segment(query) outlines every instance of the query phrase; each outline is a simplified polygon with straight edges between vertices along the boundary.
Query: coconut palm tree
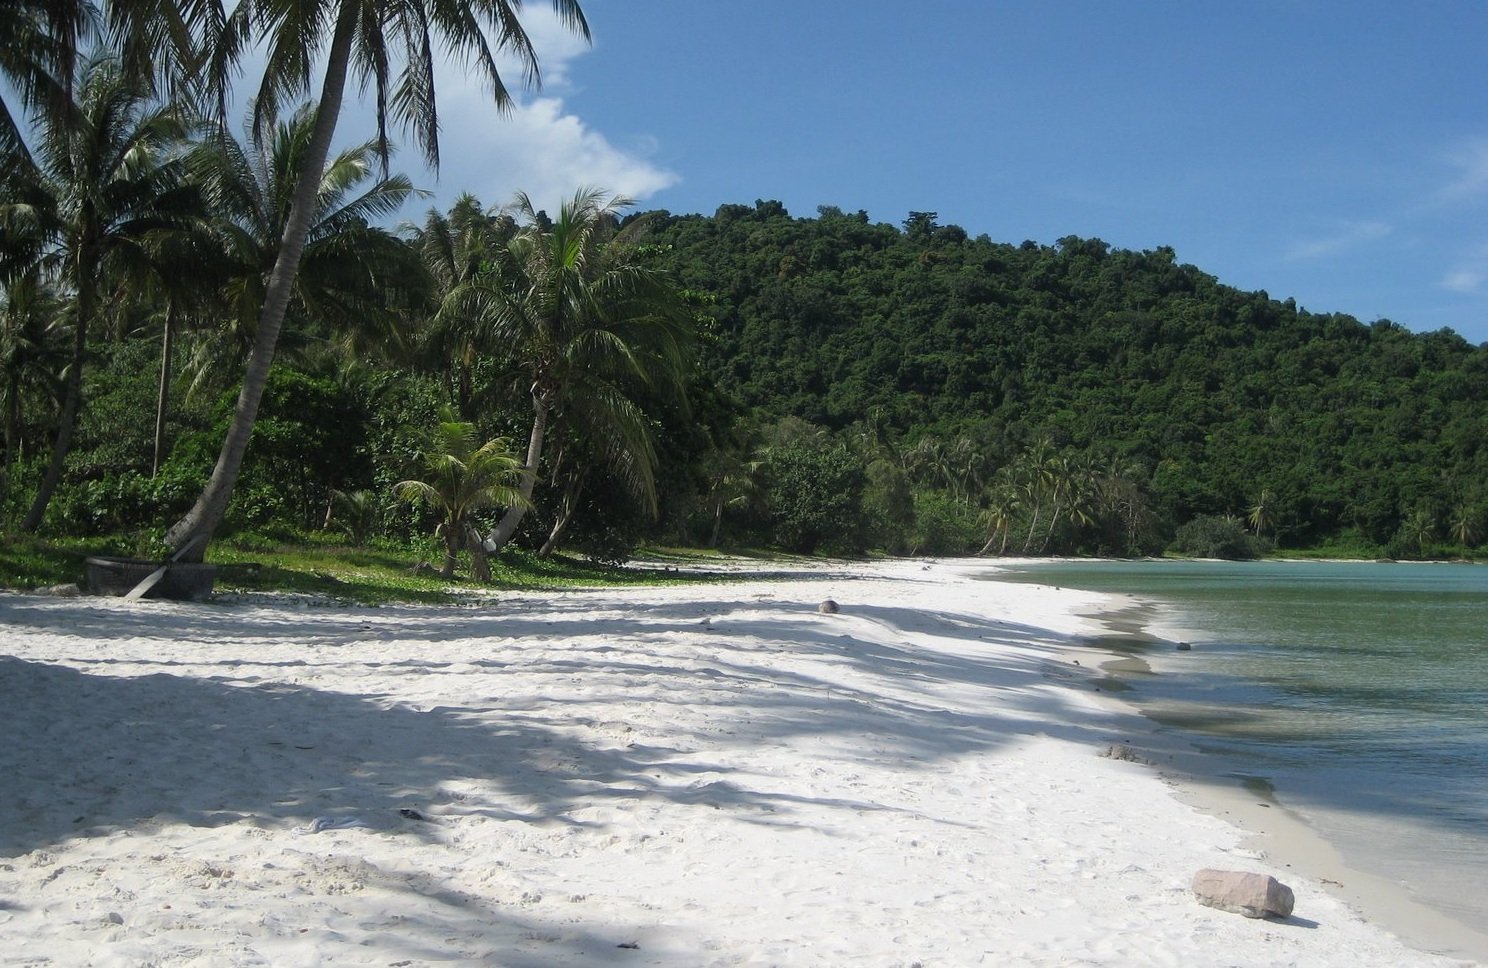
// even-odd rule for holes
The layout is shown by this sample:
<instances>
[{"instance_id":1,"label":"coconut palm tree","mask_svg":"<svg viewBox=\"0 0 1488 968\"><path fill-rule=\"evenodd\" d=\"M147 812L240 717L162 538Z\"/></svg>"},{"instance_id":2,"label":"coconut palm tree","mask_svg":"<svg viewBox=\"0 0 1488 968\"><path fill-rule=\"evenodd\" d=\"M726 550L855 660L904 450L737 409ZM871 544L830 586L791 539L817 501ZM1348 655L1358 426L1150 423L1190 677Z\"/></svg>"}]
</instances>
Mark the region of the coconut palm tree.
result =
<instances>
[{"instance_id":1,"label":"coconut palm tree","mask_svg":"<svg viewBox=\"0 0 1488 968\"><path fill-rule=\"evenodd\" d=\"M452 578L462 549L469 548L473 557L473 573L479 581L491 578L477 528L476 513L488 507L512 507L526 502L517 483L521 476L521 462L510 452L508 440L498 438L478 445L474 424L457 420L451 412L445 409L435 435L435 442L425 457L427 480L404 480L394 487L399 500L426 504L437 512L439 522L435 533L444 541L445 555L441 576Z\"/></svg>"},{"instance_id":2,"label":"coconut palm tree","mask_svg":"<svg viewBox=\"0 0 1488 968\"><path fill-rule=\"evenodd\" d=\"M80 41L97 25L97 10L85 0L14 0L0 19L0 72L9 80L16 96L14 105L6 100L4 90L0 90L0 158L6 158L5 171L14 171L14 164L28 162L31 156L24 134L27 115L47 111L54 113L67 111Z\"/></svg>"},{"instance_id":3,"label":"coconut palm tree","mask_svg":"<svg viewBox=\"0 0 1488 968\"><path fill-rule=\"evenodd\" d=\"M15 175L17 191L0 205L0 223L43 242L39 257L52 263L72 298L72 352L50 460L32 504L20 527L34 531L39 525L60 477L82 404L82 376L91 327L100 316L100 292L106 269L140 246L151 232L182 223L199 210L199 195L185 179L177 152L186 131L175 111L159 105L141 82L125 73L117 58L105 52L91 55L80 64L76 98L67 111L43 112L36 119L34 160Z\"/></svg>"},{"instance_id":4,"label":"coconut palm tree","mask_svg":"<svg viewBox=\"0 0 1488 968\"><path fill-rule=\"evenodd\" d=\"M1465 501L1458 504L1452 513L1449 525L1449 533L1453 540L1465 551L1476 543L1480 534L1480 518L1474 507Z\"/></svg>"},{"instance_id":5,"label":"coconut palm tree","mask_svg":"<svg viewBox=\"0 0 1488 968\"><path fill-rule=\"evenodd\" d=\"M261 130L283 104L308 92L312 85L311 64L324 45L326 52L314 128L300 163L283 236L268 281L241 390L219 457L205 490L190 511L167 532L166 542L179 550L191 544L200 553L220 522L240 471L306 245L348 78L354 75L374 91L379 147L386 158L388 118L412 128L431 166L437 167L439 122L434 76L435 44L472 65L486 83L496 109L505 109L511 101L484 29L492 31L497 48L519 59L529 82L538 81L537 57L518 17L520 0L306 0L293 4L240 0L215 23L206 59L208 88L222 93L228 87L252 41L263 41L269 57L255 103ZM552 0L561 21L587 39L589 30L577 0ZM221 0L204 0L202 5L216 10ZM401 71L392 72L401 57Z\"/></svg>"},{"instance_id":6,"label":"coconut palm tree","mask_svg":"<svg viewBox=\"0 0 1488 968\"><path fill-rule=\"evenodd\" d=\"M1014 467L1018 487L1026 501L1032 507L1028 531L1025 537L1022 550L1024 554L1030 553L1044 503L1055 479L1055 459L1052 442L1046 437L1040 437L1030 449L1017 460Z\"/></svg>"},{"instance_id":7,"label":"coconut palm tree","mask_svg":"<svg viewBox=\"0 0 1488 968\"><path fill-rule=\"evenodd\" d=\"M1418 556L1424 558L1429 545L1436 539L1436 524L1434 516L1428 508L1418 507L1402 521L1398 534L1403 543L1413 548Z\"/></svg>"},{"instance_id":8,"label":"coconut palm tree","mask_svg":"<svg viewBox=\"0 0 1488 968\"><path fill-rule=\"evenodd\" d=\"M6 280L0 288L0 409L5 451L3 476L0 480L0 507L9 493L15 465L22 456L23 430L27 400L39 398L44 405L54 405L61 395L61 378L67 354L62 316L64 301L38 267L32 267L29 271Z\"/></svg>"},{"instance_id":9,"label":"coconut palm tree","mask_svg":"<svg viewBox=\"0 0 1488 968\"><path fill-rule=\"evenodd\" d=\"M1263 489L1256 503L1249 508L1246 519L1254 532L1259 537L1264 537L1266 531L1274 530L1276 523L1275 494L1269 489Z\"/></svg>"},{"instance_id":10,"label":"coconut palm tree","mask_svg":"<svg viewBox=\"0 0 1488 968\"><path fill-rule=\"evenodd\" d=\"M459 314L481 330L486 350L496 353L510 375L511 390L530 398L533 416L521 489L525 502L510 509L486 540L486 551L495 553L509 541L525 513L535 487L551 420L556 417L586 435L590 447L654 513L656 457L648 415L637 402L643 394L681 396L695 334L693 311L680 292L650 265L636 243L640 221L620 229L617 216L630 200L583 189L561 207L556 221L547 220L526 195L519 195L514 208L523 227L500 252L490 268L446 298L439 315Z\"/></svg>"},{"instance_id":11,"label":"coconut palm tree","mask_svg":"<svg viewBox=\"0 0 1488 968\"><path fill-rule=\"evenodd\" d=\"M175 0L132 0L109 3L103 11L93 0L8 0L0 20L0 74L9 80L15 101L8 101L0 88L0 158L5 160L0 176L31 160L31 150L23 131L28 117L46 114L61 122L74 110L73 95L79 54L91 43L100 42L116 53L124 73L145 89L183 95L199 54L193 42L197 29L221 20L212 2L179 3Z\"/></svg>"},{"instance_id":12,"label":"coconut palm tree","mask_svg":"<svg viewBox=\"0 0 1488 968\"><path fill-rule=\"evenodd\" d=\"M412 251L395 236L374 224L395 212L416 191L404 175L376 176L377 153L374 141L342 149L328 161L319 184L299 274L286 313L288 325L281 335L281 349L302 349L313 336L344 339L366 353L369 344L400 339L397 292L422 288L422 271ZM287 119L259 132L249 123L242 143L219 131L200 142L188 164L216 218L213 225L223 252L225 276L219 327L199 341L191 363L194 388L207 384L214 373L230 365L241 365L251 350L260 311L284 231L299 167L314 130L315 112L305 105Z\"/></svg>"},{"instance_id":13,"label":"coconut palm tree","mask_svg":"<svg viewBox=\"0 0 1488 968\"><path fill-rule=\"evenodd\" d=\"M404 226L429 278L437 306L455 305L468 287L478 284L480 274L491 271L517 232L517 223L508 212L488 212L472 194L462 194L446 214L431 208L422 226ZM474 371L481 360L491 355L486 352L486 340L477 316L453 310L428 314L421 341L421 359L432 362L445 382L447 393L463 419L474 420Z\"/></svg>"},{"instance_id":14,"label":"coconut palm tree","mask_svg":"<svg viewBox=\"0 0 1488 968\"><path fill-rule=\"evenodd\" d=\"M1005 554L1012 526L1022 505L1022 493L1007 473L998 473L995 485L988 491L988 504L979 517L988 530L987 540L977 554L981 556L990 553L994 542L1000 542L997 552L999 556Z\"/></svg>"}]
</instances>

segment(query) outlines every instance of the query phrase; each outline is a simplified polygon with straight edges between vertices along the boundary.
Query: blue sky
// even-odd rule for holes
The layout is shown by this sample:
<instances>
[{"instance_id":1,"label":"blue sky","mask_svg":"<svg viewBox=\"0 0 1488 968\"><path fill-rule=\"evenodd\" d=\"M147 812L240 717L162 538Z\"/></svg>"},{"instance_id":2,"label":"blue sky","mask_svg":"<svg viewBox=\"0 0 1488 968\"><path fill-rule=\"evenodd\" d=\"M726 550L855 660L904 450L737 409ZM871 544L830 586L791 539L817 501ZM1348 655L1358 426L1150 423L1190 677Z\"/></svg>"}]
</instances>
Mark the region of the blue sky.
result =
<instances>
[{"instance_id":1,"label":"blue sky","mask_svg":"<svg viewBox=\"0 0 1488 968\"><path fill-rule=\"evenodd\" d=\"M622 191L644 207L711 214L720 204L775 198L800 217L827 203L897 225L911 210L939 212L940 222L1012 243L1079 235L1138 250L1171 244L1179 257L1243 289L1262 289L1315 311L1347 312L1366 322L1383 317L1422 331L1449 326L1477 344L1488 338L1488 3L1250 0L1243 3L953 0L890 3L885 0L587 0L595 44L586 48L554 27L544 0L528 0L524 13L543 59L546 83L503 122L457 77L442 90L445 162L440 177L409 171L445 204L463 189L496 204L522 188L550 207L582 184Z\"/></svg>"}]
</instances>

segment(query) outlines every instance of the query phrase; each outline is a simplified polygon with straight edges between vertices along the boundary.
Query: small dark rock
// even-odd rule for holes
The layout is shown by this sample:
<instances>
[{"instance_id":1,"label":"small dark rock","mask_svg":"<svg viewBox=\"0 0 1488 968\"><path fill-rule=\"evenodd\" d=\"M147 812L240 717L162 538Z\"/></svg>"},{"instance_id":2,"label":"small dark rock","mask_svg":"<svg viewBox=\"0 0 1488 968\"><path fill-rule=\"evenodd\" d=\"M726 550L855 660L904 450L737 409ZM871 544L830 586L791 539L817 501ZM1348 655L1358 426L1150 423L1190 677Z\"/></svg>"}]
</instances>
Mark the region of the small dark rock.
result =
<instances>
[{"instance_id":1,"label":"small dark rock","mask_svg":"<svg viewBox=\"0 0 1488 968\"><path fill-rule=\"evenodd\" d=\"M818 606L818 612L826 614L837 614L840 610L838 603L830 599L826 599Z\"/></svg>"},{"instance_id":2,"label":"small dark rock","mask_svg":"<svg viewBox=\"0 0 1488 968\"><path fill-rule=\"evenodd\" d=\"M1176 646L1176 651L1192 651L1192 645L1187 642L1179 642Z\"/></svg>"},{"instance_id":3,"label":"small dark rock","mask_svg":"<svg viewBox=\"0 0 1488 968\"><path fill-rule=\"evenodd\" d=\"M427 821L427 818L418 811L411 808L399 808L399 814L406 819L418 821Z\"/></svg>"}]
</instances>

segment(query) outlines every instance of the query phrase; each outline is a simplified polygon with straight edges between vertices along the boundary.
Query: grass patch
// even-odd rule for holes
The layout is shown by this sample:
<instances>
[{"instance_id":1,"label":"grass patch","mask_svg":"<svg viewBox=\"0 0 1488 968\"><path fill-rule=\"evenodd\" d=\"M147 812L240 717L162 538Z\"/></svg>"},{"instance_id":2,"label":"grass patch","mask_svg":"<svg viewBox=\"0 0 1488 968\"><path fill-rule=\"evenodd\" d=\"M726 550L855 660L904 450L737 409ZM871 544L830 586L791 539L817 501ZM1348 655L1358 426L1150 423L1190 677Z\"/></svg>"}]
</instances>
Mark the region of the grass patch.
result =
<instances>
[{"instance_id":1,"label":"grass patch","mask_svg":"<svg viewBox=\"0 0 1488 968\"><path fill-rule=\"evenodd\" d=\"M516 549L491 560L492 582L480 584L458 576L454 581L412 569L420 561L441 559L433 547L350 547L334 536L313 535L292 541L245 534L213 543L206 559L219 566L216 592L297 593L346 602L372 605L391 602L447 604L459 601L465 591L530 590L608 586L664 585L715 580L713 576L669 572L655 567L635 568L602 566L560 555L544 558ZM22 590L84 581L85 559L90 555L138 556L138 540L130 535L87 539L45 539L27 535L5 535L0 542L0 587Z\"/></svg>"},{"instance_id":2,"label":"grass patch","mask_svg":"<svg viewBox=\"0 0 1488 968\"><path fill-rule=\"evenodd\" d=\"M0 537L0 587L21 590L57 585L82 582L85 568L84 561L88 556L97 554L127 556L132 550L130 542L119 538L99 540L65 539L49 540L26 534L7 534Z\"/></svg>"}]
</instances>

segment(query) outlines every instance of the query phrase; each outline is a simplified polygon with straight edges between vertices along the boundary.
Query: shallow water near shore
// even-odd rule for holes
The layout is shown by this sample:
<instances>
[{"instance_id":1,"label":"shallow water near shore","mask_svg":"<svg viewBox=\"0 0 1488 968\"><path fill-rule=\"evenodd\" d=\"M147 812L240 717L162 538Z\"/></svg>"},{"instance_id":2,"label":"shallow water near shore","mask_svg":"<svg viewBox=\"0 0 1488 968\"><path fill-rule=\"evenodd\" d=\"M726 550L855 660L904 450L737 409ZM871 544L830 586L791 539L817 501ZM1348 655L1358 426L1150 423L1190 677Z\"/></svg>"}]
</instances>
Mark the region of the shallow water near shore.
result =
<instances>
[{"instance_id":1,"label":"shallow water near shore","mask_svg":"<svg viewBox=\"0 0 1488 968\"><path fill-rule=\"evenodd\" d=\"M1105 665L1110 688L1213 758L1221 771L1255 796L1274 796L1331 842L1355 868L1401 884L1418 901L1478 931L1488 920L1488 779L1488 568L1480 565L1337 562L1061 562L1022 565L998 572L996 578L1136 595L1142 606L1106 619L1114 636L1101 642L1123 658Z\"/></svg>"}]
</instances>

